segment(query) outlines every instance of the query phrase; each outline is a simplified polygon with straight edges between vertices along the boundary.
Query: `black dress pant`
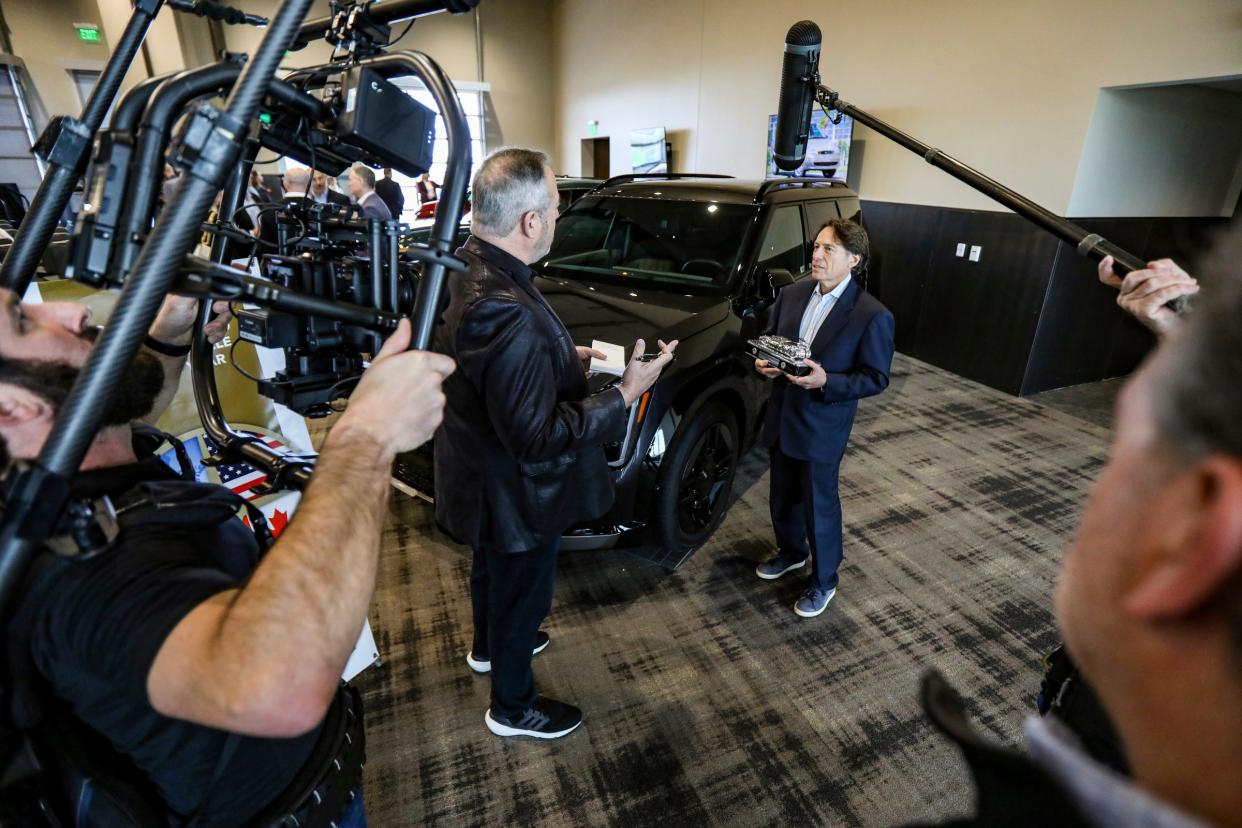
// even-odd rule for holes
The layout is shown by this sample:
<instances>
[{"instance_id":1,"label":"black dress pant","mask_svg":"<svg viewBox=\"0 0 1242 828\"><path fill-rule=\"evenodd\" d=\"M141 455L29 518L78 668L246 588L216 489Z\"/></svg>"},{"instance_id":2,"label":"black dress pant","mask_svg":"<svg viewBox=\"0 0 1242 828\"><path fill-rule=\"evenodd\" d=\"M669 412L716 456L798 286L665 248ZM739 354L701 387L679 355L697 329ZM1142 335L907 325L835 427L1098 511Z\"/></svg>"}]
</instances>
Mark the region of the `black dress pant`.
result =
<instances>
[{"instance_id":1,"label":"black dress pant","mask_svg":"<svg viewBox=\"0 0 1242 828\"><path fill-rule=\"evenodd\" d=\"M560 537L558 536L527 552L513 553L482 549L475 549L470 585L473 610L474 634L472 653L476 659L491 659L491 710L494 717L516 720L535 702L536 694L531 663L536 634L551 608Z\"/></svg>"},{"instance_id":2,"label":"black dress pant","mask_svg":"<svg viewBox=\"0 0 1242 828\"><path fill-rule=\"evenodd\" d=\"M809 553L812 559L811 587L826 590L836 588L838 581L837 571L843 558L843 541L842 512L838 489L840 462L812 462L789 457L782 451L779 442L770 450L770 510L780 556L791 561L805 560Z\"/></svg>"}]
</instances>

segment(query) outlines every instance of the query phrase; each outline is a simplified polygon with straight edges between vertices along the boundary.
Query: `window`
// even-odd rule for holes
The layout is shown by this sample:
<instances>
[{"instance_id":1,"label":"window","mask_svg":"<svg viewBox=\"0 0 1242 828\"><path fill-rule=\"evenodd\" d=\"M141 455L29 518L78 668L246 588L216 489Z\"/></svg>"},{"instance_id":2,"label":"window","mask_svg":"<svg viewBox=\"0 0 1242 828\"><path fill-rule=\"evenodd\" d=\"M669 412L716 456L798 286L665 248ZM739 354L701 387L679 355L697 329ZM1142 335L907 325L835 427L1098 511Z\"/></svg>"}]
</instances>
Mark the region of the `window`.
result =
<instances>
[{"instance_id":1,"label":"window","mask_svg":"<svg viewBox=\"0 0 1242 828\"><path fill-rule=\"evenodd\" d=\"M776 269L785 269L796 276L807 269L806 258L806 243L803 231L801 214L798 206L788 206L775 209L758 252L758 267L760 271Z\"/></svg>"},{"instance_id":2,"label":"window","mask_svg":"<svg viewBox=\"0 0 1242 828\"><path fill-rule=\"evenodd\" d=\"M470 179L486 154L483 123L483 89L468 89L469 84L458 84L458 94L465 116L471 141L472 167L470 173ZM433 147L433 161L429 171L430 180L443 185L447 168L448 150L447 133L442 118L437 115L435 126L435 141ZM405 199L406 220L412 219L418 206L418 193L415 179L394 170L393 179L401 186ZM416 78L398 78L392 80L416 100L438 113L438 108L431 95Z\"/></svg>"},{"instance_id":3,"label":"window","mask_svg":"<svg viewBox=\"0 0 1242 828\"><path fill-rule=\"evenodd\" d=\"M756 208L746 205L620 197L585 196L557 222L554 240L544 266L555 275L577 281L664 288L675 286L682 293L718 294L734 276L743 240Z\"/></svg>"},{"instance_id":4,"label":"window","mask_svg":"<svg viewBox=\"0 0 1242 828\"><path fill-rule=\"evenodd\" d=\"M18 67L13 64L0 62L0 185L13 184L27 200L33 197L42 180L42 171L31 150L35 137L23 94Z\"/></svg>"}]
</instances>

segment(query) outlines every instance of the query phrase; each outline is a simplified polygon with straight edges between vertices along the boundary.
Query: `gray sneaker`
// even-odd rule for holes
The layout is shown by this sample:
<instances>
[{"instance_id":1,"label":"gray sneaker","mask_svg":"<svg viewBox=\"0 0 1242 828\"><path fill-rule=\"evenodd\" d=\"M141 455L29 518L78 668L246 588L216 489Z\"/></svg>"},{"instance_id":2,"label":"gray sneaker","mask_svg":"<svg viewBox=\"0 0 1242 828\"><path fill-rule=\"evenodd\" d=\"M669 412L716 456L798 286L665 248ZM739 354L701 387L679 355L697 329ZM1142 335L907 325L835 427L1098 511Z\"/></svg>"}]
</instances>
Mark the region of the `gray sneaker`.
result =
<instances>
[{"instance_id":1,"label":"gray sneaker","mask_svg":"<svg viewBox=\"0 0 1242 828\"><path fill-rule=\"evenodd\" d=\"M809 557L795 562L787 559L778 554L769 560L757 565L756 574L759 578L766 580L774 580L793 570L799 569L806 565Z\"/></svg>"},{"instance_id":2,"label":"gray sneaker","mask_svg":"<svg viewBox=\"0 0 1242 828\"><path fill-rule=\"evenodd\" d=\"M794 611L798 616L806 618L815 617L822 613L835 595L836 588L825 590L809 587L794 605Z\"/></svg>"}]
</instances>

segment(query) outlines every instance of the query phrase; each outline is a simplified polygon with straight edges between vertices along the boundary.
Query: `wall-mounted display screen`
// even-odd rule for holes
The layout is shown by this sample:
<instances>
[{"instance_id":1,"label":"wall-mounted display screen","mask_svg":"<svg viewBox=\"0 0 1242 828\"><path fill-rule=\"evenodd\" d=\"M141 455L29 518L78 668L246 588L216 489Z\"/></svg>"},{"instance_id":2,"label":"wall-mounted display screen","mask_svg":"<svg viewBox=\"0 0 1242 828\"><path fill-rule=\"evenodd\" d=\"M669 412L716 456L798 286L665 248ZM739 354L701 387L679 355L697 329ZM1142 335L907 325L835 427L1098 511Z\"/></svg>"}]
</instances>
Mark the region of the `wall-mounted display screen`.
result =
<instances>
[{"instance_id":1,"label":"wall-mounted display screen","mask_svg":"<svg viewBox=\"0 0 1242 828\"><path fill-rule=\"evenodd\" d=\"M664 126L632 130L630 134L630 153L633 173L668 173L668 159L666 139L666 131Z\"/></svg>"},{"instance_id":2,"label":"wall-mounted display screen","mask_svg":"<svg viewBox=\"0 0 1242 828\"><path fill-rule=\"evenodd\" d=\"M847 176L853 125L853 119L843 115L839 124L834 124L820 108L812 111L811 126L806 156L801 167L793 171L782 171L776 167L773 155L774 139L777 116L773 115L769 117L766 172L768 177L782 176L797 177L822 177L844 181Z\"/></svg>"}]
</instances>

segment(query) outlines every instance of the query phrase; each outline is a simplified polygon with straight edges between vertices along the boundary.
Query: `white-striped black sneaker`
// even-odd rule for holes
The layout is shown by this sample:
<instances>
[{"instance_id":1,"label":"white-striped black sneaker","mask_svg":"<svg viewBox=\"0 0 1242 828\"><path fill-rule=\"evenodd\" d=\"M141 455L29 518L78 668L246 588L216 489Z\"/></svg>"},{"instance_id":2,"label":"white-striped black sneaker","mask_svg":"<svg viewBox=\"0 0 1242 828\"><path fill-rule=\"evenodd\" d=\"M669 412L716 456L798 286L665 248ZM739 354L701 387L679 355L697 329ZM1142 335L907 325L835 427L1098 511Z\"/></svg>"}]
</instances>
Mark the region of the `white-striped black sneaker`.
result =
<instances>
[{"instance_id":1,"label":"white-striped black sneaker","mask_svg":"<svg viewBox=\"0 0 1242 828\"><path fill-rule=\"evenodd\" d=\"M468 665L475 673L484 674L489 673L491 669L490 659L480 659L475 657L472 651L467 653L466 660ZM545 632L541 630L536 633L535 645L532 651L532 656L539 654L550 644L550 636Z\"/></svg>"},{"instance_id":2,"label":"white-striped black sneaker","mask_svg":"<svg viewBox=\"0 0 1242 828\"><path fill-rule=\"evenodd\" d=\"M493 715L490 709L485 713L485 724L493 734L503 737L520 737L542 739L553 739L563 737L579 727L582 722L582 713L580 709L572 705L543 697L538 697L533 705L520 716L513 720L509 720Z\"/></svg>"}]
</instances>

